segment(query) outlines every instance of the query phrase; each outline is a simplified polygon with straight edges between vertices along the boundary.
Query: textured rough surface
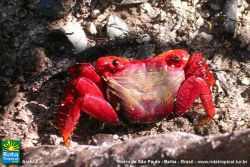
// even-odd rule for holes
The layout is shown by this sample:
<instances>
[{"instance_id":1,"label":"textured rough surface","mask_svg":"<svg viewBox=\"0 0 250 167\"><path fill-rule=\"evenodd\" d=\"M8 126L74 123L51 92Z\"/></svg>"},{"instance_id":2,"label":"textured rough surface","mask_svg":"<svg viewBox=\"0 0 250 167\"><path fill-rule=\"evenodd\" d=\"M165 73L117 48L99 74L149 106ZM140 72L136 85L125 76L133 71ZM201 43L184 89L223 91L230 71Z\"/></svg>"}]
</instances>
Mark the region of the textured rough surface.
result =
<instances>
[{"instance_id":1,"label":"textured rough surface","mask_svg":"<svg viewBox=\"0 0 250 167\"><path fill-rule=\"evenodd\" d=\"M30 165L39 164L39 166L73 166L71 165L79 166L92 167L96 166L101 167L112 166L138 166L140 165L151 166L155 165L162 166L169 164L179 166L192 166L196 165L201 166L203 163L198 161L203 160L205 164L209 160L215 161L220 160L220 165L231 164L225 160L231 161L232 165L237 165L236 160L246 162L242 162L241 166L247 166L250 162L250 130L240 132L215 136L202 137L182 132L174 132L147 137L142 137L124 142L120 144L116 144L110 147L102 146L77 145L69 148L52 146L43 146L31 148L24 148L24 161L37 160L36 162L30 164ZM184 160L189 161L190 164L184 163Z\"/></svg>"}]
</instances>

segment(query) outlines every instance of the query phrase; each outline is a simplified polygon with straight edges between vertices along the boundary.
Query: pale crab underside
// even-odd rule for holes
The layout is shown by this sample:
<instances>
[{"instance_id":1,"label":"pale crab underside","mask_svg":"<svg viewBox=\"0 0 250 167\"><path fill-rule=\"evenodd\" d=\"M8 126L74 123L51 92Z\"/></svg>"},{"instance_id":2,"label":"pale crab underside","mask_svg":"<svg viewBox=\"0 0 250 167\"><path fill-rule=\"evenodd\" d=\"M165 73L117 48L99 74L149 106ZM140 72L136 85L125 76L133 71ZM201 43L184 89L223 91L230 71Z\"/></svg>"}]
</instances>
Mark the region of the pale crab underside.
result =
<instances>
[{"instance_id":1,"label":"pale crab underside","mask_svg":"<svg viewBox=\"0 0 250 167\"><path fill-rule=\"evenodd\" d=\"M173 68L166 65L165 61L159 62L150 61L146 61L142 62L135 63L130 63L125 66L124 70L118 72L114 75L106 78L108 84L107 93L107 97L110 102L114 95L120 99L114 104L112 104L119 114L125 117L126 120L130 122L151 122L166 117L169 113L173 111L174 107L174 100L181 84L185 78L183 69Z\"/></svg>"}]
</instances>

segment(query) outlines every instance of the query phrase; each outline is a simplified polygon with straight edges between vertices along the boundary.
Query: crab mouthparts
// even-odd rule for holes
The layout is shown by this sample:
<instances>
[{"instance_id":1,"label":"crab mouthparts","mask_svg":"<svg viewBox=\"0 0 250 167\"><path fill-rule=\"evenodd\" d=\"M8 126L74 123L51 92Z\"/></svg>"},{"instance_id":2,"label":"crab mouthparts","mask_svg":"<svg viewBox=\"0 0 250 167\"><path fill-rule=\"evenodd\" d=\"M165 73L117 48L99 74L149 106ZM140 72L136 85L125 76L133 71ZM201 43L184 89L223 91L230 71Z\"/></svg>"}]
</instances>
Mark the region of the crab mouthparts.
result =
<instances>
[{"instance_id":1,"label":"crab mouthparts","mask_svg":"<svg viewBox=\"0 0 250 167\"><path fill-rule=\"evenodd\" d=\"M173 109L173 104L175 97L180 85L184 79L184 73L182 70L178 70L172 71L168 69L168 66L156 64L157 63L146 62L148 63L140 63L131 65L115 75L107 78L108 87L107 92L107 96L108 100L112 102L111 97L116 96L121 104L124 110L124 115L131 121L146 121L148 122L168 115ZM117 106L113 107L119 110Z\"/></svg>"}]
</instances>

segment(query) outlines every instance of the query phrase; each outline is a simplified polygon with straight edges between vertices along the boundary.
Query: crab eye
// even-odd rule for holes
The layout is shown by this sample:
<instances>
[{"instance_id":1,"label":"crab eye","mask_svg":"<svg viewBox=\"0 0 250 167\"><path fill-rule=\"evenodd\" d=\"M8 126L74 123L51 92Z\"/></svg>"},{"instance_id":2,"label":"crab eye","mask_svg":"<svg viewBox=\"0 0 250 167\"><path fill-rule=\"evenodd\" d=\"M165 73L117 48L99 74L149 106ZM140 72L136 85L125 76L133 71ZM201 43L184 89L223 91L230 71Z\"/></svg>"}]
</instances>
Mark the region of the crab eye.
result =
<instances>
[{"instance_id":1,"label":"crab eye","mask_svg":"<svg viewBox=\"0 0 250 167\"><path fill-rule=\"evenodd\" d=\"M113 60L112 64L114 65L112 66L116 66L115 67L119 65L119 61L115 59L116 60Z\"/></svg>"},{"instance_id":2,"label":"crab eye","mask_svg":"<svg viewBox=\"0 0 250 167\"><path fill-rule=\"evenodd\" d=\"M180 57L176 56L171 59L176 63L179 63L180 61Z\"/></svg>"},{"instance_id":3,"label":"crab eye","mask_svg":"<svg viewBox=\"0 0 250 167\"><path fill-rule=\"evenodd\" d=\"M167 63L168 65L173 67L178 68L181 66L181 58L178 56L172 56L174 57L169 57L171 58L167 59Z\"/></svg>"}]
</instances>

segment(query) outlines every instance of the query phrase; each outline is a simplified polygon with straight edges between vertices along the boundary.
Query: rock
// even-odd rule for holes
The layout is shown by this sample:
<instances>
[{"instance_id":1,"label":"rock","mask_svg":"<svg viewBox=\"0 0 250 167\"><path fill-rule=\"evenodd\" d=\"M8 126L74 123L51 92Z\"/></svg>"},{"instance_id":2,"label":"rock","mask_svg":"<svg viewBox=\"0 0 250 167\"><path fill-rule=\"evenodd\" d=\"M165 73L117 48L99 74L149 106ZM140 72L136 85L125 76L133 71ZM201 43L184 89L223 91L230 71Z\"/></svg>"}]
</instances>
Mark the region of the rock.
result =
<instances>
[{"instance_id":1,"label":"rock","mask_svg":"<svg viewBox=\"0 0 250 167\"><path fill-rule=\"evenodd\" d=\"M224 22L224 28L225 32L232 34L236 33L235 32L236 27L237 17L238 10L239 0L228 0L230 1L226 1L224 8L224 11L226 18Z\"/></svg>"},{"instance_id":2,"label":"rock","mask_svg":"<svg viewBox=\"0 0 250 167\"><path fill-rule=\"evenodd\" d=\"M23 161L34 160L38 160L39 166L92 166L101 166L99 167L111 166L110 167L119 165L127 167L132 165L157 166L155 161L149 161L152 160L157 160L163 163L175 163L175 166L181 166L184 164L177 164L189 159L192 167L198 160L210 160L214 161L221 160L244 160L245 165L249 160L250 146L250 130L248 130L215 136L209 136L203 137L182 132L174 132L156 135L157 136L142 137L132 140L128 140L124 142L107 147L108 146L100 146L80 145L67 148L62 146L43 146L27 148L24 148L23 153Z\"/></svg>"},{"instance_id":3,"label":"rock","mask_svg":"<svg viewBox=\"0 0 250 167\"><path fill-rule=\"evenodd\" d=\"M202 33L199 33L199 36L204 39L208 42L212 41L213 39L213 35L212 34L208 34L204 32L200 32Z\"/></svg>"},{"instance_id":4,"label":"rock","mask_svg":"<svg viewBox=\"0 0 250 167\"><path fill-rule=\"evenodd\" d=\"M150 13L148 14L152 13L153 9L150 3L145 3L143 4L143 8L146 12L147 10L147 13Z\"/></svg>"},{"instance_id":5,"label":"rock","mask_svg":"<svg viewBox=\"0 0 250 167\"><path fill-rule=\"evenodd\" d=\"M119 137L118 135L113 135L113 137L116 141Z\"/></svg>"},{"instance_id":6,"label":"rock","mask_svg":"<svg viewBox=\"0 0 250 167\"><path fill-rule=\"evenodd\" d=\"M41 15L47 17L59 17L59 18L64 16L69 13L69 11L73 8L76 3L76 0L59 0L61 1L55 0L40 0L38 4L38 9Z\"/></svg>"},{"instance_id":7,"label":"rock","mask_svg":"<svg viewBox=\"0 0 250 167\"><path fill-rule=\"evenodd\" d=\"M94 9L93 11L92 9L91 16L94 20L95 19L101 14L101 11L98 9Z\"/></svg>"},{"instance_id":8,"label":"rock","mask_svg":"<svg viewBox=\"0 0 250 167\"><path fill-rule=\"evenodd\" d=\"M79 53L83 51L87 48L87 38L84 31L83 30L80 24L76 22L68 22L67 24L62 27L61 28L61 29L65 34L74 47L76 51L76 53Z\"/></svg>"},{"instance_id":9,"label":"rock","mask_svg":"<svg viewBox=\"0 0 250 167\"><path fill-rule=\"evenodd\" d=\"M121 38L127 37L129 34L129 29L127 24L120 18L114 15L110 15L107 22L107 34L110 39Z\"/></svg>"},{"instance_id":10,"label":"rock","mask_svg":"<svg viewBox=\"0 0 250 167\"><path fill-rule=\"evenodd\" d=\"M202 11L202 17L205 18L209 18L210 16L210 11L209 10L206 10Z\"/></svg>"},{"instance_id":11,"label":"rock","mask_svg":"<svg viewBox=\"0 0 250 167\"><path fill-rule=\"evenodd\" d=\"M91 23L87 24L87 28L86 28L88 32L92 35L96 35L97 33L97 29L94 23L93 22L89 22Z\"/></svg>"},{"instance_id":12,"label":"rock","mask_svg":"<svg viewBox=\"0 0 250 167\"><path fill-rule=\"evenodd\" d=\"M249 86L250 84L250 79L246 77L244 77L240 79L241 84L247 86Z\"/></svg>"}]
</instances>

